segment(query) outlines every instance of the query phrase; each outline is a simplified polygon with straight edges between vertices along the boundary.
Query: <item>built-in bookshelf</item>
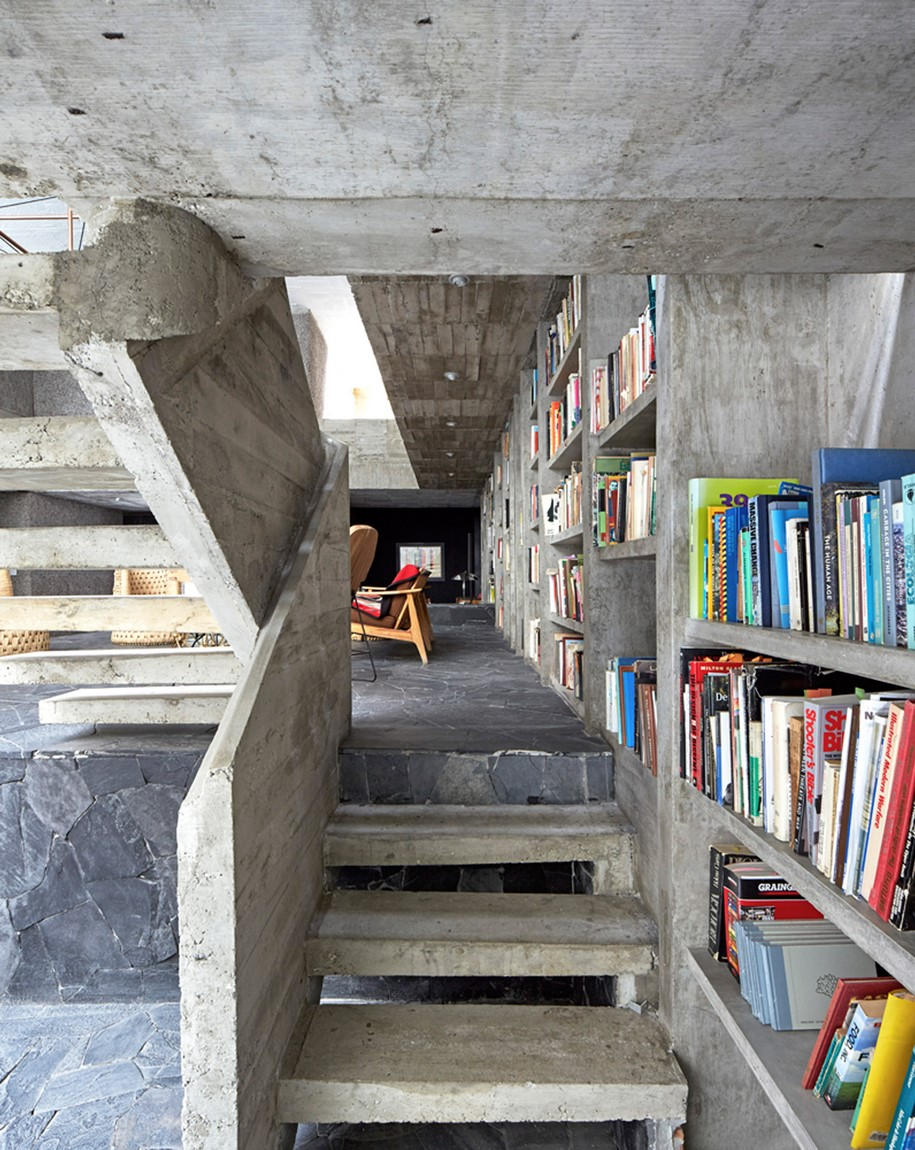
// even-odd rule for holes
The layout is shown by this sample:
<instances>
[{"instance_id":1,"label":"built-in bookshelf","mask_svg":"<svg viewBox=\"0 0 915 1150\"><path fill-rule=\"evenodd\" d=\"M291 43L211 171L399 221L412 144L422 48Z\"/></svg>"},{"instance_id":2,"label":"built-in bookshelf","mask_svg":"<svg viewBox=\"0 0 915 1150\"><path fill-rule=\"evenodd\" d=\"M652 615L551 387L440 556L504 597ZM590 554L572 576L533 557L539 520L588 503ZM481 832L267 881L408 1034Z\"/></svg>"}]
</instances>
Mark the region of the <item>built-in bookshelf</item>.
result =
<instances>
[{"instance_id":1,"label":"built-in bookshelf","mask_svg":"<svg viewBox=\"0 0 915 1150\"><path fill-rule=\"evenodd\" d=\"M901 933L885 923L860 899L849 897L788 846L699 792L679 775L681 724L679 654L682 647L719 651L734 649L836 669L869 680L915 689L915 652L814 634L689 618L688 480L703 475L793 475L809 483L813 449L834 444L908 448L915 444L915 394L905 373L915 348L912 276L675 276L659 280L655 321L657 373L617 416L595 432L592 417L592 371L601 368L646 309L646 277L586 276L578 285L578 321L560 355L548 369L548 334L559 299L538 334L539 394L533 404L529 380L523 379L516 407L540 427L538 466L531 469L525 429L523 461L526 490L537 477L541 493L551 492L574 460L582 463L585 511L581 534L535 535L529 523L526 544L541 543L541 585L526 587L527 626L537 619L541 675L594 732L603 734L614 750L616 799L638 832L638 886L659 923L660 1012L690 1073L690 1141L698 1145L736 1145L734 1129L764 1129L778 1150L791 1145L821 1149L847 1145L847 1115L833 1113L798 1085L815 1034L775 1032L753 1020L732 976L704 952L708 889L708 845L715 840L743 843L784 877L886 970L915 991L915 933ZM595 457L636 451L656 454L657 535L601 547L594 546L588 488ZM657 778L606 729L605 671L614 657L646 658L657 653ZM584 616L580 622L549 614L545 572L570 553L582 553ZM570 376L579 374L583 418L552 458L547 450L549 404L567 396ZM581 637L581 699L560 684L555 635Z\"/></svg>"}]
</instances>

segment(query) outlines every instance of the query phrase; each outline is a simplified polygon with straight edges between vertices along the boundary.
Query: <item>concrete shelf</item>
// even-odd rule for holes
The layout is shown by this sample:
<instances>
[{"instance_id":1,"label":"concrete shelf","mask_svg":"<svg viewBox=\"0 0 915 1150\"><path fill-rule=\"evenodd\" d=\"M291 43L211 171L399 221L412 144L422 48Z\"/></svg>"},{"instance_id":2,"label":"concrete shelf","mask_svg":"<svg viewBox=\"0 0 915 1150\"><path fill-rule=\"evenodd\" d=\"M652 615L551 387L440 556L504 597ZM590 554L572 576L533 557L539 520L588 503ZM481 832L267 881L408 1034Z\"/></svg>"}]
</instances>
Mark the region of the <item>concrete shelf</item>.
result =
<instances>
[{"instance_id":1,"label":"concrete shelf","mask_svg":"<svg viewBox=\"0 0 915 1150\"><path fill-rule=\"evenodd\" d=\"M834 637L784 630L690 619L685 623L684 636L686 645L717 644L725 647L744 648L779 658L807 662L878 680L883 680L908 688L915 688L915 652L907 650L861 643Z\"/></svg>"},{"instance_id":2,"label":"concrete shelf","mask_svg":"<svg viewBox=\"0 0 915 1150\"><path fill-rule=\"evenodd\" d=\"M539 464L539 453L529 459L529 468L532 470L536 470Z\"/></svg>"},{"instance_id":3,"label":"concrete shelf","mask_svg":"<svg viewBox=\"0 0 915 1150\"><path fill-rule=\"evenodd\" d=\"M597 548L597 554L600 561L619 561L631 559L655 558L657 554L657 536L651 536L614 544L601 548Z\"/></svg>"},{"instance_id":4,"label":"concrete shelf","mask_svg":"<svg viewBox=\"0 0 915 1150\"><path fill-rule=\"evenodd\" d=\"M553 456L549 458L547 466L552 470L565 470L571 462L582 458L582 441L583 423L579 423Z\"/></svg>"},{"instance_id":5,"label":"concrete shelf","mask_svg":"<svg viewBox=\"0 0 915 1150\"><path fill-rule=\"evenodd\" d=\"M583 540L583 526L579 524L563 531L552 535L546 536L546 541L555 546L564 546L579 540Z\"/></svg>"},{"instance_id":6,"label":"concrete shelf","mask_svg":"<svg viewBox=\"0 0 915 1150\"><path fill-rule=\"evenodd\" d=\"M652 382L645 390L622 414L596 436L597 453L610 449L626 449L653 448L655 443L657 400L657 384Z\"/></svg>"},{"instance_id":7,"label":"concrete shelf","mask_svg":"<svg viewBox=\"0 0 915 1150\"><path fill-rule=\"evenodd\" d=\"M685 809L691 804L703 804L704 811L720 821L722 836L735 837L775 869L842 931L906 986L915 986L915 932L900 932L881 920L865 902L846 895L811 865L808 859L795 854L789 845L778 841L730 810L719 805L698 792L687 780L680 779L682 805Z\"/></svg>"},{"instance_id":8,"label":"concrete shelf","mask_svg":"<svg viewBox=\"0 0 915 1150\"><path fill-rule=\"evenodd\" d=\"M848 1111L832 1111L810 1091L801 1089L800 1082L816 1036L816 1031L778 1032L756 1021L740 993L738 984L724 964L716 961L702 949L687 950L687 967L704 993L746 1062L792 1134L798 1146L806 1150L831 1150L849 1144Z\"/></svg>"},{"instance_id":9,"label":"concrete shelf","mask_svg":"<svg viewBox=\"0 0 915 1150\"><path fill-rule=\"evenodd\" d=\"M556 678L550 678L551 685L571 710L580 718L584 719L585 709L583 700L574 695L572 691L563 686Z\"/></svg>"},{"instance_id":10,"label":"concrete shelf","mask_svg":"<svg viewBox=\"0 0 915 1150\"><path fill-rule=\"evenodd\" d=\"M581 328L580 325L573 335L570 343L548 385L547 394L553 398L562 394L570 376L578 365L578 352L581 342Z\"/></svg>"},{"instance_id":11,"label":"concrete shelf","mask_svg":"<svg viewBox=\"0 0 915 1150\"><path fill-rule=\"evenodd\" d=\"M583 621L568 618L551 613L549 618L552 623L557 626L571 631L575 631L583 635L584 633L584 625Z\"/></svg>"}]
</instances>

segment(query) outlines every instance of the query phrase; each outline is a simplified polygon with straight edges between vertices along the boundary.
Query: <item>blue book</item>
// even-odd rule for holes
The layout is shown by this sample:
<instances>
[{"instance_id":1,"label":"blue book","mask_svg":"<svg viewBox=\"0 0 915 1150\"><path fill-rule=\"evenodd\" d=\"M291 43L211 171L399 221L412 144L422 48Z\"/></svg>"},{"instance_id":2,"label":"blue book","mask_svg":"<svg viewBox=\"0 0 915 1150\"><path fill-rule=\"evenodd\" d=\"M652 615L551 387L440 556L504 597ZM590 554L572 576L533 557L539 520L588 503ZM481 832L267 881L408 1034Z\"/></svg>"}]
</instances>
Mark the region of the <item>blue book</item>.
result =
<instances>
[{"instance_id":1,"label":"blue book","mask_svg":"<svg viewBox=\"0 0 915 1150\"><path fill-rule=\"evenodd\" d=\"M880 502L878 496L871 496L868 501L869 530L867 539L868 555L867 601L868 613L868 642L882 645L884 641L883 577L881 539L881 515Z\"/></svg>"},{"instance_id":2,"label":"blue book","mask_svg":"<svg viewBox=\"0 0 915 1150\"><path fill-rule=\"evenodd\" d=\"M789 576L787 558L787 534L786 525L789 519L808 519L808 505L806 501L781 501L772 502L769 506L770 551L769 558L770 572L771 616L771 627L790 630Z\"/></svg>"},{"instance_id":3,"label":"blue book","mask_svg":"<svg viewBox=\"0 0 915 1150\"><path fill-rule=\"evenodd\" d=\"M882 481L915 472L915 449L822 448L814 451L812 460L813 494L811 525L813 536L814 583L817 633L838 634L835 539L830 537L828 516L824 523L824 514L830 510L820 495L823 484L840 483L878 484Z\"/></svg>"},{"instance_id":4,"label":"blue book","mask_svg":"<svg viewBox=\"0 0 915 1150\"><path fill-rule=\"evenodd\" d=\"M725 526L725 544L726 560L725 583L725 601L722 605L722 615L725 622L736 622L738 618L738 589L741 571L739 545L740 533L748 524L748 512L745 504L727 508L724 516Z\"/></svg>"},{"instance_id":5,"label":"blue book","mask_svg":"<svg viewBox=\"0 0 915 1150\"><path fill-rule=\"evenodd\" d=\"M915 1113L915 1051L913 1051L903 1083L894 1115L889 1127L889 1131L884 1150L904 1150L909 1123Z\"/></svg>"},{"instance_id":6,"label":"blue book","mask_svg":"<svg viewBox=\"0 0 915 1150\"><path fill-rule=\"evenodd\" d=\"M772 504L786 501L786 495L765 494L751 497L748 503L748 524L750 536L750 560L754 626L772 627L772 601L771 597L769 508Z\"/></svg>"}]
</instances>

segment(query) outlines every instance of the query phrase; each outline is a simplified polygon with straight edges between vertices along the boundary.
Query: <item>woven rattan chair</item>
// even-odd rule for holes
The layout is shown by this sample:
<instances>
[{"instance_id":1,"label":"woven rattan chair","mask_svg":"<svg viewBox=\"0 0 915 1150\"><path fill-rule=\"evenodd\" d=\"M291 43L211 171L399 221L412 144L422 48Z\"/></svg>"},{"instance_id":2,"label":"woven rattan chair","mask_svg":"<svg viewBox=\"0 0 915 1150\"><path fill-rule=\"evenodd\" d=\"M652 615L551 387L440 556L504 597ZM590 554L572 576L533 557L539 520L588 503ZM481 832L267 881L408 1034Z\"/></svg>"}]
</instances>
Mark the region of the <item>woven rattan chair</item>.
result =
<instances>
[{"instance_id":1,"label":"woven rattan chair","mask_svg":"<svg viewBox=\"0 0 915 1150\"><path fill-rule=\"evenodd\" d=\"M186 573L179 569L115 569L113 594L117 596L144 595L180 595L182 581L187 579ZM181 638L178 632L119 630L111 632L111 641L115 644L133 646L179 645Z\"/></svg>"},{"instance_id":2,"label":"woven rattan chair","mask_svg":"<svg viewBox=\"0 0 915 1150\"><path fill-rule=\"evenodd\" d=\"M48 650L50 646L50 633L46 631L24 630L12 630L8 631L0 631L0 656ZM13 596L13 586L11 577L7 569L0 569L0 596L7 597Z\"/></svg>"}]
</instances>

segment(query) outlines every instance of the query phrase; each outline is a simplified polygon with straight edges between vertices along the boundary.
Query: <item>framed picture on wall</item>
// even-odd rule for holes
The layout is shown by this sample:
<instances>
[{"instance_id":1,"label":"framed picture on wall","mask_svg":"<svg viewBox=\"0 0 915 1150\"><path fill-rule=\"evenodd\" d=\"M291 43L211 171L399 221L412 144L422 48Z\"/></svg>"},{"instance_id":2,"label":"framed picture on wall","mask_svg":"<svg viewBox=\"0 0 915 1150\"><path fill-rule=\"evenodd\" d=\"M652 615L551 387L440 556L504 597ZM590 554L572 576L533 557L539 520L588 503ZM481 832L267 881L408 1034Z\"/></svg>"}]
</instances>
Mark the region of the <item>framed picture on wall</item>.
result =
<instances>
[{"instance_id":1,"label":"framed picture on wall","mask_svg":"<svg viewBox=\"0 0 915 1150\"><path fill-rule=\"evenodd\" d=\"M429 580L444 581L443 544L433 544L411 543L411 544L397 544L398 562L398 568L411 564L430 571Z\"/></svg>"}]
</instances>

